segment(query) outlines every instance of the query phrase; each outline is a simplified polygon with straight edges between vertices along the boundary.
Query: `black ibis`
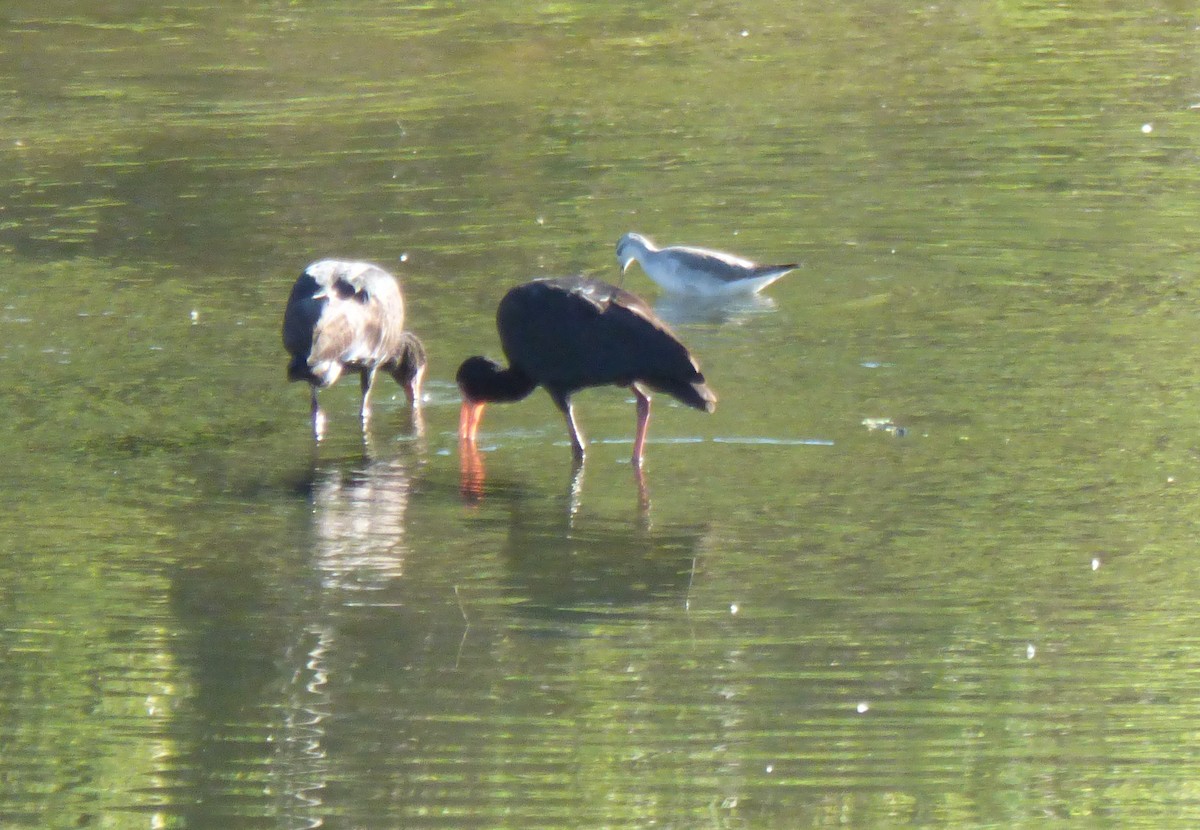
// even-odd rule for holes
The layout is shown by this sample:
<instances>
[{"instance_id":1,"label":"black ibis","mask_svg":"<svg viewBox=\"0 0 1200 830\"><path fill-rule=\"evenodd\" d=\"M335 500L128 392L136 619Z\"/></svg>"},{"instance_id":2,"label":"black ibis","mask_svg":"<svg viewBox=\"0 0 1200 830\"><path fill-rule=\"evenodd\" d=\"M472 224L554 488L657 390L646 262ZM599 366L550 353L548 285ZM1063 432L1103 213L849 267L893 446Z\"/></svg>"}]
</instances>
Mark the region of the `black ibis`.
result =
<instances>
[{"instance_id":1,"label":"black ibis","mask_svg":"<svg viewBox=\"0 0 1200 830\"><path fill-rule=\"evenodd\" d=\"M649 389L665 393L691 407L712 412L717 399L689 351L644 301L631 293L601 281L578 277L534 280L511 289L499 303L496 320L501 344L510 365L506 368L483 356L470 357L461 364L456 377L463 399L460 415L460 437L473 453L483 410L486 403L519 401L541 385L565 417L576 462L584 458L584 444L574 419L570 397L578 390L592 386L615 385L630 388L636 398L637 424L632 463L640 471L650 411Z\"/></svg>"}]
</instances>

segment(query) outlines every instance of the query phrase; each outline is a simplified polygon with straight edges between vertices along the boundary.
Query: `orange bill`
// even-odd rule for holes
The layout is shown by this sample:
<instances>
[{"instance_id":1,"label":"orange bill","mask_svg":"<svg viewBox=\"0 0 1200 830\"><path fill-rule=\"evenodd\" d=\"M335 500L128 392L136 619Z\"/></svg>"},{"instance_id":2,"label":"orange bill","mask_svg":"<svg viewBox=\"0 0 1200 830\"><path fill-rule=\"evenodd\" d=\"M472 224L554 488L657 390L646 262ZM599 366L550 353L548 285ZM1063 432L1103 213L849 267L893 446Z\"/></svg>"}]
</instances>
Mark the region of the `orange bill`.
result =
<instances>
[{"instance_id":1,"label":"orange bill","mask_svg":"<svg viewBox=\"0 0 1200 830\"><path fill-rule=\"evenodd\" d=\"M479 401L464 400L460 412L459 439L475 445L477 438L478 429L486 402Z\"/></svg>"}]
</instances>

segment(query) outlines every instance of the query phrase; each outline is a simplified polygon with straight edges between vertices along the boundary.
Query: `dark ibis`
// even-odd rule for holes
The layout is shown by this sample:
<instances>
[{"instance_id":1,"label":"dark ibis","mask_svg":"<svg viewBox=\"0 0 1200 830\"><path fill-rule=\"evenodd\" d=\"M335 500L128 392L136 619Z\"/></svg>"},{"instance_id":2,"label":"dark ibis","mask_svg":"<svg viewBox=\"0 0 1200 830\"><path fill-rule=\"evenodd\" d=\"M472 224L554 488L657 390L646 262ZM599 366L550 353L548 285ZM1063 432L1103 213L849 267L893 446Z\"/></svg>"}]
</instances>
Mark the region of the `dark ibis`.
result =
<instances>
[{"instance_id":1,"label":"dark ibis","mask_svg":"<svg viewBox=\"0 0 1200 830\"><path fill-rule=\"evenodd\" d=\"M289 381L305 381L311 385L312 426L316 441L323 439L326 418L318 402L318 391L335 383L344 372L359 373L361 388L360 416L364 433L370 417L369 397L378 371L390 373L403 388L410 405L419 406L422 382L427 362L423 344L414 334L404 329L404 304L399 284L395 277L372 263L323 259L307 266L294 285L284 313L282 332L284 345L291 356L287 371Z\"/></svg>"},{"instance_id":2,"label":"dark ibis","mask_svg":"<svg viewBox=\"0 0 1200 830\"><path fill-rule=\"evenodd\" d=\"M651 240L637 233L627 233L617 243L617 256L623 272L636 260L646 274L667 292L708 297L722 297L755 294L799 266L795 263L780 265L760 265L733 254L698 247L680 246L657 247Z\"/></svg>"},{"instance_id":3,"label":"dark ibis","mask_svg":"<svg viewBox=\"0 0 1200 830\"><path fill-rule=\"evenodd\" d=\"M490 402L510 402L524 399L538 386L544 387L565 418L576 462L584 458L584 443L574 419L571 396L582 388L607 385L628 387L636 398L637 424L632 463L640 471L650 412L650 390L666 393L690 407L712 412L717 399L687 348L643 300L631 293L601 281L578 277L534 280L511 289L499 303L496 320L501 345L510 365L506 368L485 357L473 356L462 363L455 377L463 398L460 416L460 438L473 453L484 406Z\"/></svg>"}]
</instances>

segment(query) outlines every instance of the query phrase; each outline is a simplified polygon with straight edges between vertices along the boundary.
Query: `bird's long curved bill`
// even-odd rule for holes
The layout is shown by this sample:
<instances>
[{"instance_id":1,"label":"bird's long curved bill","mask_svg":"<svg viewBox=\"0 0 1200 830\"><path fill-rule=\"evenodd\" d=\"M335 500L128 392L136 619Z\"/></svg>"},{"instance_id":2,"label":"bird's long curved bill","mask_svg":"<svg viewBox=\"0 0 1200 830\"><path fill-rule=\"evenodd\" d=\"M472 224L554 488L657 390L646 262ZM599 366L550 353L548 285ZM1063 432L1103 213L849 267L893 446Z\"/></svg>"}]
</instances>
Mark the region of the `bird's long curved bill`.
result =
<instances>
[{"instance_id":1,"label":"bird's long curved bill","mask_svg":"<svg viewBox=\"0 0 1200 830\"><path fill-rule=\"evenodd\" d=\"M478 429L482 418L485 402L464 400L460 412L459 439L472 444L476 443Z\"/></svg>"}]
</instances>

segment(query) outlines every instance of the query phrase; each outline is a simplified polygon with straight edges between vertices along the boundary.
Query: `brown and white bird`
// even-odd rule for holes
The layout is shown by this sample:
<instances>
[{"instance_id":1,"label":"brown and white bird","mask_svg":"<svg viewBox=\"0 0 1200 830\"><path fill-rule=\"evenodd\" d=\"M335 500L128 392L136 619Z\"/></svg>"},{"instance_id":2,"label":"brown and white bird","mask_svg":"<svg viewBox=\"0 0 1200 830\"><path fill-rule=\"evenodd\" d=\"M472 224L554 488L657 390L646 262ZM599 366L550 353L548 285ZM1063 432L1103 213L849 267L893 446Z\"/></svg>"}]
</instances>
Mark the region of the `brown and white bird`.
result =
<instances>
[{"instance_id":1,"label":"brown and white bird","mask_svg":"<svg viewBox=\"0 0 1200 830\"><path fill-rule=\"evenodd\" d=\"M410 404L418 407L427 360L422 342L412 333L404 330L404 303L398 281L390 273L370 263L328 259L309 264L294 285L284 313L282 335L284 344L291 357L287 372L289 381L305 381L311 385L312 428L317 442L324 437L326 418L318 402L318 391L335 383L344 372L359 373L362 394L360 416L364 433L370 418L369 398L378 370L391 374L403 388Z\"/></svg>"},{"instance_id":2,"label":"brown and white bird","mask_svg":"<svg viewBox=\"0 0 1200 830\"><path fill-rule=\"evenodd\" d=\"M473 356L462 363L456 377L463 399L460 417L460 439L473 451L484 406L490 402L508 402L521 400L542 385L565 417L575 459L583 460L584 444L574 418L570 395L583 388L606 385L628 387L636 398L637 424L632 461L640 470L650 412L649 389L669 394L688 406L711 412L717 400L689 351L645 302L631 293L601 281L574 277L561 279L538 279L513 288L499 302L496 321L501 344L510 365L506 368L485 357Z\"/></svg>"},{"instance_id":3,"label":"brown and white bird","mask_svg":"<svg viewBox=\"0 0 1200 830\"><path fill-rule=\"evenodd\" d=\"M637 261L648 276L668 292L714 298L753 294L758 292L799 266L795 263L780 265L760 265L738 256L724 252L696 247L680 246L657 247L651 240L637 233L627 233L618 241L616 253L623 272L627 270L633 261Z\"/></svg>"}]
</instances>

